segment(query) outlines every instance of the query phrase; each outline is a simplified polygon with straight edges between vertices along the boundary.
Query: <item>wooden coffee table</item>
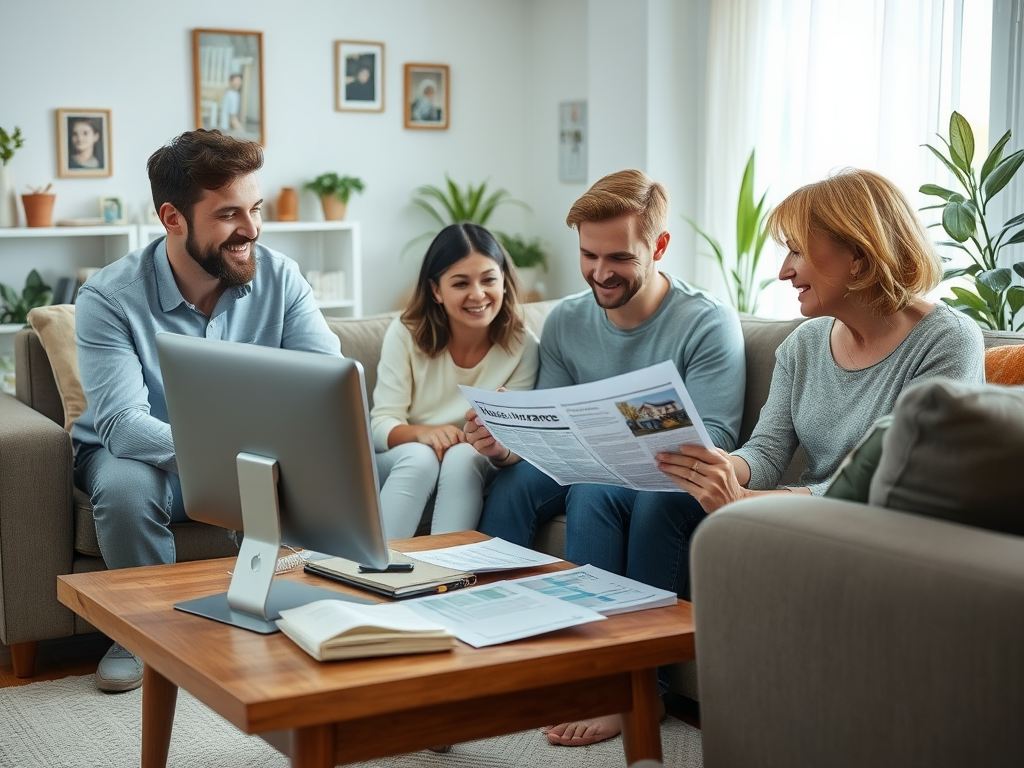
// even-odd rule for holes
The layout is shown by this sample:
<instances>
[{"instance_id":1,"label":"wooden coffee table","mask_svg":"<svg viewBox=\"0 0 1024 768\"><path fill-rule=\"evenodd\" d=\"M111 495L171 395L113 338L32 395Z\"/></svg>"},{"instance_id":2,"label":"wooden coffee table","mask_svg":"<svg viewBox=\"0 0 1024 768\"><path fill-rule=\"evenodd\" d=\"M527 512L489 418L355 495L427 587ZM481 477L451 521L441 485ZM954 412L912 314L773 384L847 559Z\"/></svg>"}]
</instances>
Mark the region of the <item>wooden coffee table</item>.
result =
<instances>
[{"instance_id":1,"label":"wooden coffee table","mask_svg":"<svg viewBox=\"0 0 1024 768\"><path fill-rule=\"evenodd\" d=\"M165 767L179 686L248 734L257 734L291 758L292 766L321 768L505 734L559 722L617 712L624 713L625 762L661 758L656 667L695 658L690 603L614 616L602 621L480 650L459 643L453 652L324 663L315 661L283 634L259 635L172 609L174 603L227 589L232 559L59 576L59 600L144 661L142 767ZM482 534L468 532L390 542L393 548L409 552L482 540ZM366 596L328 581L293 572L283 576ZM563 563L510 575L518 577L572 567ZM483 582L509 577L509 573L490 575Z\"/></svg>"}]
</instances>

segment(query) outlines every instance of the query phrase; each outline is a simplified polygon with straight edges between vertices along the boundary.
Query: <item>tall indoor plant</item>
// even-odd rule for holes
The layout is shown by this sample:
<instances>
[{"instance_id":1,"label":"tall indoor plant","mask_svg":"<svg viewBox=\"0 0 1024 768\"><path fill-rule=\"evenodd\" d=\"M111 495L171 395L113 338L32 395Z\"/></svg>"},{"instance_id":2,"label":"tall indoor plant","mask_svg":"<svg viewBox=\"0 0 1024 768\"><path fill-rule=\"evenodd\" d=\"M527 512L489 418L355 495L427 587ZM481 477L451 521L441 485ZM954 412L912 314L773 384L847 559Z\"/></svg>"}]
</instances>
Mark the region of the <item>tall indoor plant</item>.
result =
<instances>
[{"instance_id":1,"label":"tall indoor plant","mask_svg":"<svg viewBox=\"0 0 1024 768\"><path fill-rule=\"evenodd\" d=\"M0 227L11 227L16 226L18 220L17 211L17 200L13 175L8 167L8 163L13 157L16 150L23 146L24 140L19 127L17 125L11 133L0 127Z\"/></svg>"},{"instance_id":2,"label":"tall indoor plant","mask_svg":"<svg viewBox=\"0 0 1024 768\"><path fill-rule=\"evenodd\" d=\"M529 211L529 206L511 196L507 190L500 188L488 194L487 180L476 186L471 182L463 189L445 174L445 186L423 185L414 190L412 202L429 214L438 226L410 240L403 248L403 253L409 250L413 245L436 235L438 231L448 225L465 221L485 226L496 208L505 204L515 204Z\"/></svg>"},{"instance_id":3,"label":"tall indoor plant","mask_svg":"<svg viewBox=\"0 0 1024 768\"><path fill-rule=\"evenodd\" d=\"M941 136L946 153L929 144L924 145L950 170L962 191L951 190L935 184L924 184L919 188L921 193L941 198L944 202L921 209L942 209L941 226L952 241L939 244L960 249L970 257L972 264L966 267L946 270L942 279L963 278L973 287L952 286L953 298L944 297L943 301L972 318L983 328L1002 330L1021 330L1024 326L1024 286L1013 283L1013 273L1024 278L1024 261L1018 261L1010 267L1000 267L1000 252L1004 247L1024 242L1024 214L1014 214L999 228L989 219L988 204L1013 178L1024 161L1024 150L1017 150L1004 158L1003 152L1012 134L1009 130L999 139L977 173L972 166L975 150L974 134L967 120L954 110L950 118L948 140Z\"/></svg>"},{"instance_id":4,"label":"tall indoor plant","mask_svg":"<svg viewBox=\"0 0 1024 768\"><path fill-rule=\"evenodd\" d=\"M739 190L736 213L736 256L727 256L719 241L706 232L691 219L684 217L712 249L713 254L704 254L715 258L726 286L728 300L739 313L756 314L762 290L774 281L774 277L757 279L758 266L768 235L765 222L768 212L766 204L767 191L755 203L754 184L755 152L753 149L745 167Z\"/></svg>"}]
</instances>

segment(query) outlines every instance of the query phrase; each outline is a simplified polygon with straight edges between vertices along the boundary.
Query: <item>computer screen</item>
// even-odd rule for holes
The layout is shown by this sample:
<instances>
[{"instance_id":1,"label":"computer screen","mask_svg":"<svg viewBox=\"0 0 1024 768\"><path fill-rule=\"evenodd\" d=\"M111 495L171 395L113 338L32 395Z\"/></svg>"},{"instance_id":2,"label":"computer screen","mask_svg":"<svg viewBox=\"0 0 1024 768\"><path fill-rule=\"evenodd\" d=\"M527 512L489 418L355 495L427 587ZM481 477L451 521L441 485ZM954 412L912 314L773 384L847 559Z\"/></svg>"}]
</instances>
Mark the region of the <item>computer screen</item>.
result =
<instances>
[{"instance_id":1,"label":"computer screen","mask_svg":"<svg viewBox=\"0 0 1024 768\"><path fill-rule=\"evenodd\" d=\"M191 519L243 532L242 544L229 590L193 612L258 631L274 631L278 610L340 593L272 577L281 542L383 568L388 562L362 367L357 361L333 356L163 333L156 340L185 509Z\"/></svg>"}]
</instances>

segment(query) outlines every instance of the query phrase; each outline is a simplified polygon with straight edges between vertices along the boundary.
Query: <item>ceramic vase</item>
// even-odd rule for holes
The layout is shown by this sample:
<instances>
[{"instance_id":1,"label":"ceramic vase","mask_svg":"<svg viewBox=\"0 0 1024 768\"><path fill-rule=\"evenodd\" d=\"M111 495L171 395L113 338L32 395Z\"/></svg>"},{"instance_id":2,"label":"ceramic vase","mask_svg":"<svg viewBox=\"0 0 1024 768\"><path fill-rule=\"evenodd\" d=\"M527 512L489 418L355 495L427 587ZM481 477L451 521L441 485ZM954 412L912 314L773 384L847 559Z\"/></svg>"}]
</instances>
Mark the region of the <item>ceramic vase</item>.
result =
<instances>
[{"instance_id":1,"label":"ceramic vase","mask_svg":"<svg viewBox=\"0 0 1024 768\"><path fill-rule=\"evenodd\" d=\"M277 199L277 221L298 221L298 196L296 190L290 187L283 187Z\"/></svg>"},{"instance_id":2,"label":"ceramic vase","mask_svg":"<svg viewBox=\"0 0 1024 768\"><path fill-rule=\"evenodd\" d=\"M25 211L27 227L51 227L53 210L56 194L40 194L34 193L22 195L22 201Z\"/></svg>"},{"instance_id":3,"label":"ceramic vase","mask_svg":"<svg viewBox=\"0 0 1024 768\"><path fill-rule=\"evenodd\" d=\"M18 217L17 200L15 192L15 183L13 174L6 165L0 165L0 227L15 227L18 223Z\"/></svg>"},{"instance_id":4,"label":"ceramic vase","mask_svg":"<svg viewBox=\"0 0 1024 768\"><path fill-rule=\"evenodd\" d=\"M347 205L336 197L331 195L321 197L321 201L323 209L325 220L332 221L340 221L344 219L346 211Z\"/></svg>"}]
</instances>

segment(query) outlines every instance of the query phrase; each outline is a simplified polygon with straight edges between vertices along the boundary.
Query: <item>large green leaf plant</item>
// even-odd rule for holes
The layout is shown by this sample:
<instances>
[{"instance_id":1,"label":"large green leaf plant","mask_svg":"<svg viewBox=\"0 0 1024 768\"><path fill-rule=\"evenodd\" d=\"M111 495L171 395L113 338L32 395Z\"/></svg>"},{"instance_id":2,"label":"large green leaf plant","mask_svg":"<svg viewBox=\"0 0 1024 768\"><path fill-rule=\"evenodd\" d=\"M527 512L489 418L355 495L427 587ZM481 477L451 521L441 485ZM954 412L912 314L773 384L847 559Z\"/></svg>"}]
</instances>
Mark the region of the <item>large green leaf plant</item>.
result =
<instances>
[{"instance_id":1,"label":"large green leaf plant","mask_svg":"<svg viewBox=\"0 0 1024 768\"><path fill-rule=\"evenodd\" d=\"M416 244L426 239L431 239L442 229L448 225L463 222L471 222L485 227L496 207L507 204L514 204L530 210L525 203L512 197L506 189L500 188L488 193L487 180L477 185L469 182L464 189L445 174L445 186L424 185L417 188L413 194L413 204L424 210L438 226L410 240L403 248L403 254Z\"/></svg>"},{"instance_id":2,"label":"large green leaf plant","mask_svg":"<svg viewBox=\"0 0 1024 768\"><path fill-rule=\"evenodd\" d=\"M34 268L27 277L24 289L21 293L7 285L0 283L0 299L2 303L0 310L0 323L10 323L25 324L27 320L27 315L30 310L36 307L49 305L53 298L51 287L44 282L38 272Z\"/></svg>"},{"instance_id":3,"label":"large green leaf plant","mask_svg":"<svg viewBox=\"0 0 1024 768\"><path fill-rule=\"evenodd\" d=\"M973 261L968 267L945 270L943 279L964 278L969 287L951 286L952 298L944 296L943 301L974 319L982 328L1018 331L1024 327L1024 286L1014 283L1013 274L1024 277L1024 260L1007 267L1000 267L1000 252L1004 247L1024 243L1024 214L1013 215L997 230L989 218L988 206L994 196L1006 187L1024 162L1024 150L1018 150L1004 157L1004 150L1011 136L1009 130L999 139L977 173L972 167L975 151L974 134L967 120L954 110L949 122L949 139L939 136L945 146L946 153L929 144L924 145L950 170L961 190L951 190L935 184L926 184L920 187L921 193L941 198L944 202L921 209L942 209L941 226L952 241L938 244L962 250Z\"/></svg>"},{"instance_id":4,"label":"large green leaf plant","mask_svg":"<svg viewBox=\"0 0 1024 768\"><path fill-rule=\"evenodd\" d=\"M755 154L752 150L744 170L737 202L736 225L736 257L727 256L719 241L703 230L691 219L684 217L711 248L713 253L703 255L713 257L718 265L725 284L728 300L738 312L752 315L757 312L762 290L775 281L775 276L758 280L758 265L769 234L765 225L768 209L766 203L767 191L755 202L754 184Z\"/></svg>"}]
</instances>

